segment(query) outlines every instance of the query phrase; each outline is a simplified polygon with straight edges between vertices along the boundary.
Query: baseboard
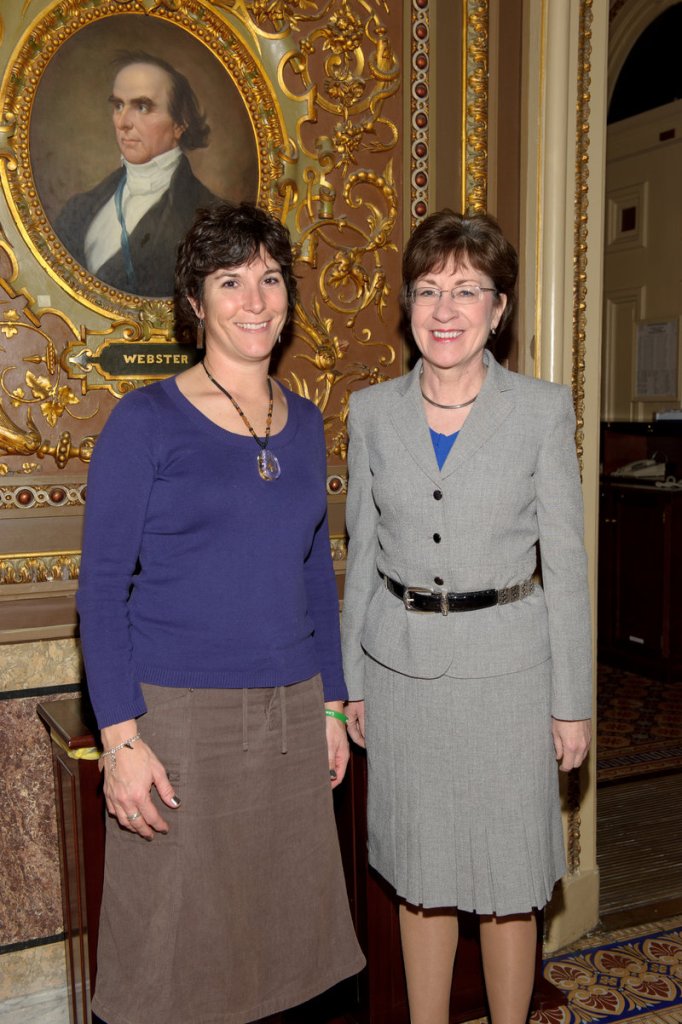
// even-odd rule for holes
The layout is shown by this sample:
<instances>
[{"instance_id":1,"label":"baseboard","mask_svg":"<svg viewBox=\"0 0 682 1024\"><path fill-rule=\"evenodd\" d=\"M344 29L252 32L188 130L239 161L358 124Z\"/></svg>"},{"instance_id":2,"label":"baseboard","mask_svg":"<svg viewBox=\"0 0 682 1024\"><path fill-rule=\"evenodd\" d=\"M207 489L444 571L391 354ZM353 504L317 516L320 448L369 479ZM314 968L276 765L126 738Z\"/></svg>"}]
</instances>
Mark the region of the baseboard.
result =
<instances>
[{"instance_id":1,"label":"baseboard","mask_svg":"<svg viewBox=\"0 0 682 1024\"><path fill-rule=\"evenodd\" d=\"M23 996L15 997L5 1001L0 1001L0 1024L15 1024L19 1021L26 1022L50 1022L50 1024L69 1024L69 994L66 987L51 989Z\"/></svg>"},{"instance_id":2,"label":"baseboard","mask_svg":"<svg viewBox=\"0 0 682 1024\"><path fill-rule=\"evenodd\" d=\"M599 922L599 869L595 868L588 871L582 871L575 875L564 876L556 888L554 896L545 911L546 933L544 948L545 955L550 954L577 940L596 927Z\"/></svg>"}]
</instances>

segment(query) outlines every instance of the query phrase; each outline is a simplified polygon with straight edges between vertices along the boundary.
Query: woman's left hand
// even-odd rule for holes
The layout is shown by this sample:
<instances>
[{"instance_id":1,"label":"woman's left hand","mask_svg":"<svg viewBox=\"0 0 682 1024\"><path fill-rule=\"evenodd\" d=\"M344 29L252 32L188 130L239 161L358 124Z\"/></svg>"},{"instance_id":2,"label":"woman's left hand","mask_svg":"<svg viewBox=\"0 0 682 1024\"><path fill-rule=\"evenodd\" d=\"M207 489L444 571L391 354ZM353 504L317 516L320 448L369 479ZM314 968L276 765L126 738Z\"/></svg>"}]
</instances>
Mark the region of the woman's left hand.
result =
<instances>
[{"instance_id":1,"label":"woman's left hand","mask_svg":"<svg viewBox=\"0 0 682 1024\"><path fill-rule=\"evenodd\" d=\"M587 755L591 740L591 719L571 721L552 718L552 734L556 755L560 770L567 772L580 766Z\"/></svg>"},{"instance_id":2,"label":"woman's left hand","mask_svg":"<svg viewBox=\"0 0 682 1024\"><path fill-rule=\"evenodd\" d=\"M326 716L326 734L330 777L332 789L339 785L344 778L350 755L346 726L343 721L331 716ZM333 710L344 714L344 706L342 701L325 702L325 709Z\"/></svg>"}]
</instances>

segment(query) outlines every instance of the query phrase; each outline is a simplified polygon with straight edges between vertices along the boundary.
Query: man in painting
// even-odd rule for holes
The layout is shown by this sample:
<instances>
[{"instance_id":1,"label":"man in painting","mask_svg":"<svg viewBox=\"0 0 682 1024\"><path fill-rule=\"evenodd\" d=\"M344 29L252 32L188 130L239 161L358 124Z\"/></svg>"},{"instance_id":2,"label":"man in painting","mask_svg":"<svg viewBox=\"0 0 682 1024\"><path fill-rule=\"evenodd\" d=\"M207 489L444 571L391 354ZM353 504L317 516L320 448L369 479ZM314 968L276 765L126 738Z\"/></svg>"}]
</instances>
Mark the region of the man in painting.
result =
<instances>
[{"instance_id":1,"label":"man in painting","mask_svg":"<svg viewBox=\"0 0 682 1024\"><path fill-rule=\"evenodd\" d=\"M89 191L72 197L64 206L55 223L56 234L75 259L106 284L140 296L163 297L172 295L177 246L192 223L196 209L209 206L218 199L194 175L185 152L207 146L210 130L187 79L165 60L141 51L123 52L115 61L116 74L110 99L117 143L121 152L122 166Z\"/></svg>"}]
</instances>

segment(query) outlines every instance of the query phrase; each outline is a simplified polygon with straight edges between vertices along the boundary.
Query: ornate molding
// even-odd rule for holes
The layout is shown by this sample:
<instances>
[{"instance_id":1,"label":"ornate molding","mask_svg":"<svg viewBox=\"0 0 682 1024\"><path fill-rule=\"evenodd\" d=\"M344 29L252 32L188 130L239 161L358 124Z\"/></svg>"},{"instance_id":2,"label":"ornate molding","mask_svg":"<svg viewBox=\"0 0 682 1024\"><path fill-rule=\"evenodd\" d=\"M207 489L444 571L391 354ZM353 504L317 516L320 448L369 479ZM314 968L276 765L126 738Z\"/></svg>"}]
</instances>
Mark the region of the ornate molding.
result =
<instances>
[{"instance_id":1,"label":"ornate molding","mask_svg":"<svg viewBox=\"0 0 682 1024\"><path fill-rule=\"evenodd\" d=\"M347 492L347 475L344 470L343 472L336 471L328 476L326 484L326 490L329 495L345 495Z\"/></svg>"},{"instance_id":2,"label":"ornate molding","mask_svg":"<svg viewBox=\"0 0 682 1024\"><path fill-rule=\"evenodd\" d=\"M335 535L330 538L331 551L332 561L336 563L343 562L347 559L347 539L345 535Z\"/></svg>"},{"instance_id":3,"label":"ornate molding","mask_svg":"<svg viewBox=\"0 0 682 1024\"><path fill-rule=\"evenodd\" d=\"M583 463L583 441L585 386L585 359L587 280L587 241L588 231L590 116L592 0L582 0L579 19L578 64L576 118L576 140L573 293L573 348L572 385L577 424L576 431L576 444L581 470Z\"/></svg>"},{"instance_id":4,"label":"ornate molding","mask_svg":"<svg viewBox=\"0 0 682 1024\"><path fill-rule=\"evenodd\" d=\"M590 116L592 0L583 0L580 4L577 79L575 194L573 287L572 348L572 386L576 420L576 445L581 471L583 466L583 440L585 392L585 352L587 288L587 240L588 232ZM567 858L569 874L576 874L581 868L581 826L580 807L582 787L580 773L575 771L570 773L567 792L568 814L568 843Z\"/></svg>"},{"instance_id":5,"label":"ornate molding","mask_svg":"<svg viewBox=\"0 0 682 1024\"><path fill-rule=\"evenodd\" d=\"M429 206L429 100L430 78L430 19L429 0L412 0L411 29L410 110L410 223L411 230L427 215Z\"/></svg>"},{"instance_id":6,"label":"ornate molding","mask_svg":"<svg viewBox=\"0 0 682 1024\"><path fill-rule=\"evenodd\" d=\"M489 12L488 0L464 0L465 50L463 61L463 101L462 122L463 140L462 151L463 157L462 180L463 186L462 209L470 213L484 212L487 208L488 156L488 68Z\"/></svg>"},{"instance_id":7,"label":"ornate molding","mask_svg":"<svg viewBox=\"0 0 682 1024\"><path fill-rule=\"evenodd\" d=\"M85 502L86 486L85 482L71 483L62 483L60 479L53 484L28 484L24 483L8 485L0 485L0 511L7 510L39 509L44 508L84 507Z\"/></svg>"},{"instance_id":8,"label":"ornate molding","mask_svg":"<svg viewBox=\"0 0 682 1024\"><path fill-rule=\"evenodd\" d=\"M80 568L80 554L77 550L53 553L37 553L0 556L0 586L6 586L26 584L46 584L78 580Z\"/></svg>"}]
</instances>

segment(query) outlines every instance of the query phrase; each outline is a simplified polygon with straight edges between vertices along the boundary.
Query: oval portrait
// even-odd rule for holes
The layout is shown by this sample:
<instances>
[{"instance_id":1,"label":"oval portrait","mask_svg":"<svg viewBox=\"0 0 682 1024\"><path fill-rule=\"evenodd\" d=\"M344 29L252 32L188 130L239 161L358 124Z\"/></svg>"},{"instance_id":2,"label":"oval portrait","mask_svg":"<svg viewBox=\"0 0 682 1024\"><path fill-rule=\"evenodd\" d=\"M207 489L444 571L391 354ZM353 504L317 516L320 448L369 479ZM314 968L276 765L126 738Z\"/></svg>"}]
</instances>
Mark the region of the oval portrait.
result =
<instances>
[{"instance_id":1,"label":"oval portrait","mask_svg":"<svg viewBox=\"0 0 682 1024\"><path fill-rule=\"evenodd\" d=\"M129 14L97 21L71 37L51 60L35 97L29 144L36 187L47 216L62 244L79 263L100 280L116 289L145 297L166 297L172 294L176 249L198 210L220 199L256 200L258 177L258 151L248 112L233 81L215 57L189 34L165 22Z\"/></svg>"},{"instance_id":2,"label":"oval portrait","mask_svg":"<svg viewBox=\"0 0 682 1024\"><path fill-rule=\"evenodd\" d=\"M38 60L29 40L15 65L34 86L16 92L17 125L29 127L17 137L29 139L26 147L18 146L19 172L10 192L21 217L28 196L33 209L21 221L41 260L64 281L71 292L103 308L130 308L147 300L172 297L176 249L198 210L220 199L258 201L267 206L272 193L278 131L259 125L259 111L274 109L269 86L246 46L225 25L194 2L190 5L205 14L203 22L187 16L187 9L176 15L119 14L78 19L64 38L64 25L45 26L45 40L53 39Z\"/></svg>"}]
</instances>

